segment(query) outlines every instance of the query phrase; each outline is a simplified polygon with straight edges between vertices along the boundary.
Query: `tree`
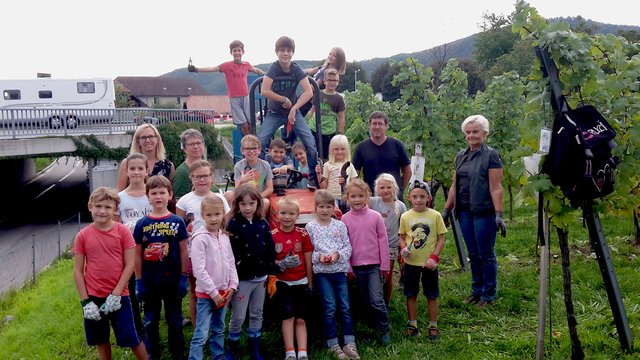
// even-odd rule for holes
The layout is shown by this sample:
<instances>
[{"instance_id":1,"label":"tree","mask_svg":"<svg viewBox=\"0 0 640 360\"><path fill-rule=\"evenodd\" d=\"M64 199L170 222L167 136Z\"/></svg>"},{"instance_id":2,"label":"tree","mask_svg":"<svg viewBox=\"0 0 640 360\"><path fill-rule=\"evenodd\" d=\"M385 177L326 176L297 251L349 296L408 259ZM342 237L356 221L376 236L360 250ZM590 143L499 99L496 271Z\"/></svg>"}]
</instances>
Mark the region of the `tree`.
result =
<instances>
[{"instance_id":1,"label":"tree","mask_svg":"<svg viewBox=\"0 0 640 360\"><path fill-rule=\"evenodd\" d=\"M482 17L486 20L480 27L484 30L476 36L475 42L474 57L476 62L481 70L489 75L485 76L485 82L489 82L491 76L490 71L500 57L507 54L511 53L519 39L518 35L513 33L510 26L511 18L506 18L502 15L486 14Z\"/></svg>"},{"instance_id":2,"label":"tree","mask_svg":"<svg viewBox=\"0 0 640 360\"><path fill-rule=\"evenodd\" d=\"M383 95L383 100L391 102L399 98L400 98L400 89L398 86L394 86L392 82L393 78L399 73L399 69L398 65L391 62L384 62L374 72L371 79L371 85L375 93L379 93Z\"/></svg>"}]
</instances>

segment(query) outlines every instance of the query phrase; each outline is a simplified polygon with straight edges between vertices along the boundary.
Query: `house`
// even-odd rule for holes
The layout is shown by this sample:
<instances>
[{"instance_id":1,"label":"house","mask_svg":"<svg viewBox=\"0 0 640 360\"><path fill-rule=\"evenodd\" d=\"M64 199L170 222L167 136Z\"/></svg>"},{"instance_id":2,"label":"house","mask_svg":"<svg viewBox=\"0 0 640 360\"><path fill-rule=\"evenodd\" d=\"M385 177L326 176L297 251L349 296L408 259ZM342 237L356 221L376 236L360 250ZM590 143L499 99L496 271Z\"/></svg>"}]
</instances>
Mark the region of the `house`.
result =
<instances>
[{"instance_id":1,"label":"house","mask_svg":"<svg viewBox=\"0 0 640 360\"><path fill-rule=\"evenodd\" d=\"M231 113L229 97L226 95L193 95L187 99L186 103L187 105L187 109L194 109L215 110L216 116L227 117Z\"/></svg>"},{"instance_id":2,"label":"house","mask_svg":"<svg viewBox=\"0 0 640 360\"><path fill-rule=\"evenodd\" d=\"M119 76L114 81L122 86L124 91L130 93L130 101L132 101L139 107L167 107L184 108L186 103L191 96L205 96L209 95L208 93L196 79L185 77L133 77Z\"/></svg>"}]
</instances>

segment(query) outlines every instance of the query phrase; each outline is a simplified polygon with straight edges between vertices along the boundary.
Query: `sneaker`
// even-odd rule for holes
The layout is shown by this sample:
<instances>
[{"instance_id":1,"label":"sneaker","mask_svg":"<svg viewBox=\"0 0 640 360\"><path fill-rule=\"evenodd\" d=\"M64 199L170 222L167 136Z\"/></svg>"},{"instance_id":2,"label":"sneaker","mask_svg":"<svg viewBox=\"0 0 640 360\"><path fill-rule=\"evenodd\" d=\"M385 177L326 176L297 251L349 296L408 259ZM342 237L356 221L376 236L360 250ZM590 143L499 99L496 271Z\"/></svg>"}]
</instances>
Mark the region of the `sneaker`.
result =
<instances>
[{"instance_id":1,"label":"sneaker","mask_svg":"<svg viewBox=\"0 0 640 360\"><path fill-rule=\"evenodd\" d=\"M383 345L389 345L391 342L391 338L390 333L386 333L381 337L381 341Z\"/></svg>"},{"instance_id":2,"label":"sneaker","mask_svg":"<svg viewBox=\"0 0 640 360\"><path fill-rule=\"evenodd\" d=\"M437 327L433 326L430 326L429 329L429 340L434 341L439 339L440 335L440 333Z\"/></svg>"},{"instance_id":3,"label":"sneaker","mask_svg":"<svg viewBox=\"0 0 640 360\"><path fill-rule=\"evenodd\" d=\"M409 336L416 336L420 335L420 331L418 327L409 323L407 323L406 330L406 334Z\"/></svg>"},{"instance_id":4,"label":"sneaker","mask_svg":"<svg viewBox=\"0 0 640 360\"><path fill-rule=\"evenodd\" d=\"M298 356L297 360L309 360L309 359L307 355L300 355L302 356Z\"/></svg>"},{"instance_id":5,"label":"sneaker","mask_svg":"<svg viewBox=\"0 0 640 360\"><path fill-rule=\"evenodd\" d=\"M475 305L479 308L485 308L490 307L494 305L494 301L490 300L481 300Z\"/></svg>"},{"instance_id":6,"label":"sneaker","mask_svg":"<svg viewBox=\"0 0 640 360\"><path fill-rule=\"evenodd\" d=\"M337 344L329 348L329 351L334 354L337 359L349 359L349 358L345 353L341 347Z\"/></svg>"},{"instance_id":7,"label":"sneaker","mask_svg":"<svg viewBox=\"0 0 640 360\"><path fill-rule=\"evenodd\" d=\"M356 345L355 343L348 343L350 344L346 344L343 348L343 353L347 355L349 359L358 360L360 359L360 356L357 350Z\"/></svg>"},{"instance_id":8,"label":"sneaker","mask_svg":"<svg viewBox=\"0 0 640 360\"><path fill-rule=\"evenodd\" d=\"M296 356L290 356L292 355L288 356L284 359L287 360L297 360Z\"/></svg>"},{"instance_id":9,"label":"sneaker","mask_svg":"<svg viewBox=\"0 0 640 360\"><path fill-rule=\"evenodd\" d=\"M191 320L187 318L183 318L182 323L182 327L184 327L190 325L191 325Z\"/></svg>"},{"instance_id":10,"label":"sneaker","mask_svg":"<svg viewBox=\"0 0 640 360\"><path fill-rule=\"evenodd\" d=\"M464 299L463 302L465 304L469 305L478 303L480 300L480 296L478 295L470 295Z\"/></svg>"}]
</instances>

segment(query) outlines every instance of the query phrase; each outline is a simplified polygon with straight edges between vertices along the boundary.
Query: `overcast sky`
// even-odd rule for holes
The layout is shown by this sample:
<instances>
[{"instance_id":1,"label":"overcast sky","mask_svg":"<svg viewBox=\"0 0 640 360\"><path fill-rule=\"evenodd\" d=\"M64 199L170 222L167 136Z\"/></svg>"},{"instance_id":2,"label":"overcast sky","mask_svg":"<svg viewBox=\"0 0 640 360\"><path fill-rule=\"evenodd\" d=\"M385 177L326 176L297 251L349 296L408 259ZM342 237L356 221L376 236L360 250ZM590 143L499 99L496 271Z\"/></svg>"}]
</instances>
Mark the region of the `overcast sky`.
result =
<instances>
[{"instance_id":1,"label":"overcast sky","mask_svg":"<svg viewBox=\"0 0 640 360\"><path fill-rule=\"evenodd\" d=\"M245 43L245 60L255 65L275 61L274 43L279 36L286 35L297 41L294 59L323 60L333 46L340 46L346 51L347 61L362 60L424 50L477 33L484 13L509 14L515 10L515 0L454 1L442 0L401 0L383 1L375 0L311 1L197 0L175 1L125 0L96 1L78 0L8 0L3 2L0 17L3 35L0 44L0 79L34 78L37 72L51 73L54 78L77 78L131 76L158 76L187 65L190 56L196 66L212 66L231 59L227 45L236 38ZM530 4L545 18L576 16L611 24L640 25L638 13L632 9L630 0L587 1L581 0L530 0Z\"/></svg>"}]
</instances>

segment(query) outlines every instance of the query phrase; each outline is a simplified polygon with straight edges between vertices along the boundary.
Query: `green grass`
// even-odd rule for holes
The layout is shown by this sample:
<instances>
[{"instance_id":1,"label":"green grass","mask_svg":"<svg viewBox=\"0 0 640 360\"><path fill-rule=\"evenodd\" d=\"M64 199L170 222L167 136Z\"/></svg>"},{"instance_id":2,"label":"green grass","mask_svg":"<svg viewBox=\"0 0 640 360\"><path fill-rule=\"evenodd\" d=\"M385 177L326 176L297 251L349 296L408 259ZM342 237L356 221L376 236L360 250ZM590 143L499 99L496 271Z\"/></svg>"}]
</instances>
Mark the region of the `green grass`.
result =
<instances>
[{"instance_id":1,"label":"green grass","mask_svg":"<svg viewBox=\"0 0 640 360\"><path fill-rule=\"evenodd\" d=\"M34 159L35 163L35 172L38 173L55 161L55 158L49 158L39 157Z\"/></svg>"},{"instance_id":2,"label":"green grass","mask_svg":"<svg viewBox=\"0 0 640 360\"><path fill-rule=\"evenodd\" d=\"M459 269L453 235L447 235L447 245L441 259L441 289L439 326L441 330L441 340L431 343L426 337L406 338L403 332L406 319L405 301L399 289L394 292L389 314L392 325L392 344L384 347L378 343L378 333L359 321L356 330L358 347L363 359L532 359L535 354L539 278L536 242L536 217L534 208L516 209L515 219L507 220L508 238L498 238L496 249L499 262L499 285L498 298L494 307L481 310L461 303L470 289L470 274ZM85 345L82 323L82 313L72 279L72 261L62 259L38 277L37 283L0 300L0 318L10 315L17 317L11 323L0 325L0 359L37 359L42 358L97 359L96 351ZM639 353L623 354L597 262L592 256L586 231L577 212L570 231L570 241L573 300L578 326L577 330L587 359L637 359ZM637 270L640 266L639 250L632 245L633 226L631 219L602 217L603 223L632 333L635 338L639 336L640 310L640 284ZM568 358L571 348L564 305L560 259L556 235L552 232L550 295L552 299L552 328L555 334L550 343L547 322L546 348L554 358ZM269 359L282 358L283 352L279 326L272 321L266 321L264 329L264 354ZM310 354L313 359L332 359L322 346L320 325L309 323ZM419 325L424 329L428 321L425 299L419 297ZM114 347L113 358L132 358L128 350ZM188 343L192 334L192 326L187 326L184 332ZM166 329L161 329L161 337L166 340Z\"/></svg>"}]
</instances>

